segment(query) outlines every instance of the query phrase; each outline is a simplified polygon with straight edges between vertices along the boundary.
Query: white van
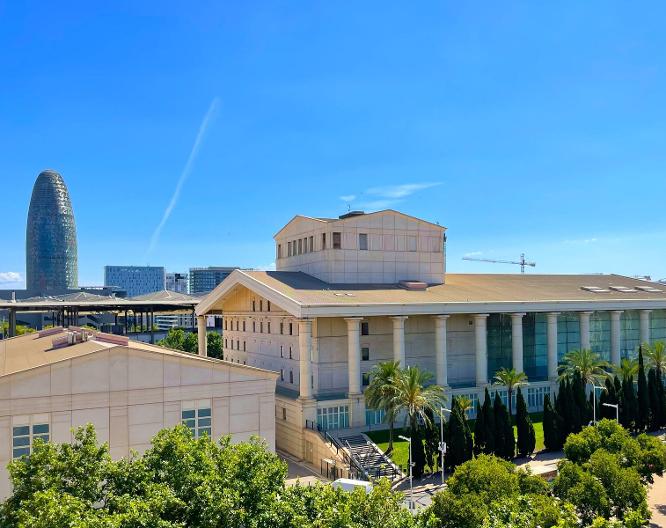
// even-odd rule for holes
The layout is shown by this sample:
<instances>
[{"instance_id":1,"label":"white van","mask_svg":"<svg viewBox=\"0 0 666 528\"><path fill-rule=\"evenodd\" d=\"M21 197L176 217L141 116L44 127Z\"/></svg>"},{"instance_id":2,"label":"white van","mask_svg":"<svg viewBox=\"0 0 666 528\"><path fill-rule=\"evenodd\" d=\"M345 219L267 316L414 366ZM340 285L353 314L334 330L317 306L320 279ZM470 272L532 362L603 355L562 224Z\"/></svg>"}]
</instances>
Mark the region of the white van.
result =
<instances>
[{"instance_id":1,"label":"white van","mask_svg":"<svg viewBox=\"0 0 666 528\"><path fill-rule=\"evenodd\" d=\"M334 481L332 485L335 489L340 488L346 491L352 491L357 488L363 488L367 493L372 491L373 487L371 482L367 481L341 478Z\"/></svg>"}]
</instances>

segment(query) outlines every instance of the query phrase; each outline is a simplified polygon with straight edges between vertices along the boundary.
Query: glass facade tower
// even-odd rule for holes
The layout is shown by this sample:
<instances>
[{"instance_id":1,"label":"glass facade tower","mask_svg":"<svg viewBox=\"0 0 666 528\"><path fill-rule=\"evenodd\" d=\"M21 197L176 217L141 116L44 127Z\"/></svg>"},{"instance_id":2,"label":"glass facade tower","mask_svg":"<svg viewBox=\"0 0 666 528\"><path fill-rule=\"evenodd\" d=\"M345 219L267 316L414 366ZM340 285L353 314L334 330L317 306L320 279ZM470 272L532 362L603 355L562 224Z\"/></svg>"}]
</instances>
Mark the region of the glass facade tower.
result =
<instances>
[{"instance_id":1,"label":"glass facade tower","mask_svg":"<svg viewBox=\"0 0 666 528\"><path fill-rule=\"evenodd\" d=\"M28 215L26 234L26 286L29 291L38 294L49 292L60 292L78 287L77 245L75 224L72 206L66 185L61 175L54 170L46 170L39 174L33 188Z\"/></svg>"}]
</instances>

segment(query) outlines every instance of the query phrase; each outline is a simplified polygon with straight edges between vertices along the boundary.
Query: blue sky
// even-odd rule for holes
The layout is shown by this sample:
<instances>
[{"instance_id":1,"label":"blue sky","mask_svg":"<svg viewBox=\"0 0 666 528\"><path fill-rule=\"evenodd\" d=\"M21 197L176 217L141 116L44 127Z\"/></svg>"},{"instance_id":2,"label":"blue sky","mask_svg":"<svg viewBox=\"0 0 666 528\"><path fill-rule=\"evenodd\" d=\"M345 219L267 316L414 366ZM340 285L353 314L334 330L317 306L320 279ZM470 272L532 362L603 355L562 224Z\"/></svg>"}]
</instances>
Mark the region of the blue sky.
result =
<instances>
[{"instance_id":1,"label":"blue sky","mask_svg":"<svg viewBox=\"0 0 666 528\"><path fill-rule=\"evenodd\" d=\"M72 198L78 230L80 284L101 284L104 264L154 264L176 271L203 265L269 266L273 261L272 235L294 215L333 216L345 212L348 206L369 210L390 207L448 226L448 269L456 272L515 272L516 266L463 262L464 254L514 260L524 251L542 273L609 272L666 277L666 43L664 3L564 2L550 3L402 2L188 2L28 3L0 1L0 197L4 234L0 250L0 288L20 286L9 273L25 274L25 223L33 181L41 170L52 167L63 174Z\"/></svg>"}]
</instances>

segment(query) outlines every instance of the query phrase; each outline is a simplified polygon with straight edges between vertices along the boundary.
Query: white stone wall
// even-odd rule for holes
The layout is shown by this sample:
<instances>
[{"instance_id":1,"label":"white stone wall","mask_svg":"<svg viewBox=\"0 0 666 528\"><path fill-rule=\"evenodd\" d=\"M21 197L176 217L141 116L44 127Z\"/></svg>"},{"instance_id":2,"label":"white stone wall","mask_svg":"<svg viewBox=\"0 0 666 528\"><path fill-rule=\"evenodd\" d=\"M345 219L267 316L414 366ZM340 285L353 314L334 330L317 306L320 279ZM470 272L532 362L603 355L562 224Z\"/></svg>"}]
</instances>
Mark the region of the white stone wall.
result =
<instances>
[{"instance_id":1,"label":"white stone wall","mask_svg":"<svg viewBox=\"0 0 666 528\"><path fill-rule=\"evenodd\" d=\"M443 250L444 228L397 213L388 211L372 214L352 217L332 222L324 222L301 217L291 222L276 238L276 269L280 271L302 271L330 283L396 283L402 280L418 280L433 284L444 282L445 270L445 254ZM288 256L289 241L297 244L301 240L301 252L293 256ZM333 232L341 232L341 249L333 249ZM359 237L360 233L367 234L368 250L359 249ZM326 234L326 248L322 250L323 234Z\"/></svg>"},{"instance_id":2,"label":"white stone wall","mask_svg":"<svg viewBox=\"0 0 666 528\"><path fill-rule=\"evenodd\" d=\"M183 402L209 401L212 411L213 437L231 434L234 442L246 440L255 434L264 438L272 451L275 447L275 383L273 374L255 372L220 363L119 347L115 347L70 360L3 377L0 381L0 500L11 493L6 466L12 458L12 426L32 420L36 423L49 423L51 442L71 442L71 429L89 423L94 423L100 442L109 442L111 454L114 458L127 457L131 449L142 452L149 447L151 439L160 429L180 424Z\"/></svg>"}]
</instances>

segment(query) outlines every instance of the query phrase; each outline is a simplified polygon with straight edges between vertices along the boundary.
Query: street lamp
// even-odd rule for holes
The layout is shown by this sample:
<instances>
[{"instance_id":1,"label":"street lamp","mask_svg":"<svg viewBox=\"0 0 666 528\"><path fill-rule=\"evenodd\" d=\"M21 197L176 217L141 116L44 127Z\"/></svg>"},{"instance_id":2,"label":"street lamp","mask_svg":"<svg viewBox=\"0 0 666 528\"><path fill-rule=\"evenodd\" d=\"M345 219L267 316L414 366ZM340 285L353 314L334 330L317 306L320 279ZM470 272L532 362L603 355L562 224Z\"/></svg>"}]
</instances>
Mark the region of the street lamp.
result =
<instances>
[{"instance_id":1,"label":"street lamp","mask_svg":"<svg viewBox=\"0 0 666 528\"><path fill-rule=\"evenodd\" d=\"M444 440L444 412L452 413L452 411L444 407L440 407L440 443L439 448L441 455L440 459L441 471L441 482L444 486L445 475L444 460L447 446Z\"/></svg>"},{"instance_id":2,"label":"street lamp","mask_svg":"<svg viewBox=\"0 0 666 528\"><path fill-rule=\"evenodd\" d=\"M597 388L605 391L605 387L597 386L593 383L592 382L593 390L593 425L596 425L596 390Z\"/></svg>"},{"instance_id":3,"label":"street lamp","mask_svg":"<svg viewBox=\"0 0 666 528\"><path fill-rule=\"evenodd\" d=\"M411 437L407 437L400 435L398 437L408 442L409 444L409 469L410 491L410 495L409 502L410 510L413 509L413 483L412 468L413 464L412 459L412 441Z\"/></svg>"},{"instance_id":4,"label":"street lamp","mask_svg":"<svg viewBox=\"0 0 666 528\"><path fill-rule=\"evenodd\" d=\"M604 406L615 408L616 412L616 420L619 424L619 404L617 404L603 403Z\"/></svg>"}]
</instances>

